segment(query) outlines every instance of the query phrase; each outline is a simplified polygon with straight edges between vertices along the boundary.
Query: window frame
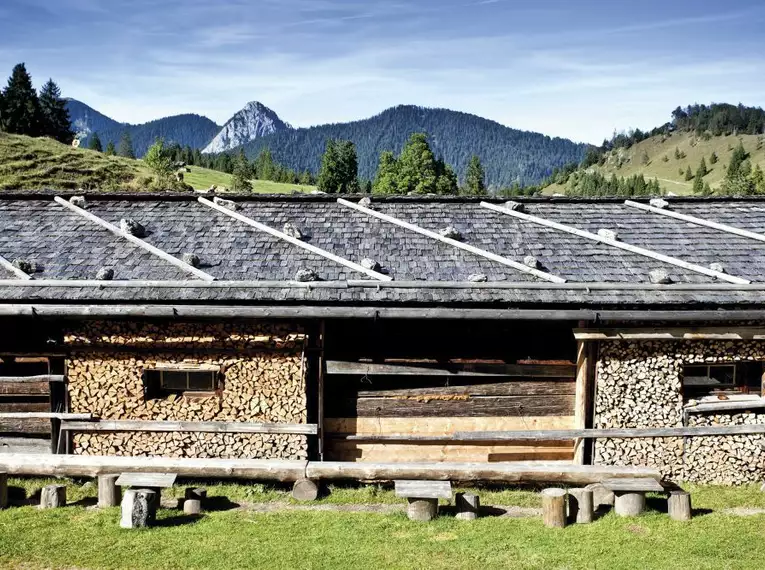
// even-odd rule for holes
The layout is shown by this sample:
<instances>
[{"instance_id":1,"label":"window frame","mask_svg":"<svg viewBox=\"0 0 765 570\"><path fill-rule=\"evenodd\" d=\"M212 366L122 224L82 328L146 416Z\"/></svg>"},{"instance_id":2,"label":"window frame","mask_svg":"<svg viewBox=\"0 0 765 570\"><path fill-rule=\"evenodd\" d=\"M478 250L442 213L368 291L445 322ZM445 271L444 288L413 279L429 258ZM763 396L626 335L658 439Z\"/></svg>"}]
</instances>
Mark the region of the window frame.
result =
<instances>
[{"instance_id":1,"label":"window frame","mask_svg":"<svg viewBox=\"0 0 765 570\"><path fill-rule=\"evenodd\" d=\"M737 362L700 363L684 363L681 378L681 384L684 400L694 400L723 395L750 394L754 393L762 395L764 386L763 377L765 370L765 361L739 361ZM713 378L712 368L730 368L733 372L733 382L716 384L686 384L685 378L689 369L706 369L706 378ZM754 377L751 370L745 368L760 365L759 383L755 384L751 381Z\"/></svg>"},{"instance_id":2,"label":"window frame","mask_svg":"<svg viewBox=\"0 0 765 570\"><path fill-rule=\"evenodd\" d=\"M222 391L222 371L220 366L175 364L157 364L143 370L142 377L145 400L151 400L164 399L170 396L194 398L205 398L213 396L220 396ZM166 373L178 374L179 373L186 373L186 388L182 389L166 386L164 377ZM211 384L210 389L201 390L191 387L191 379L190 375L195 373L210 375Z\"/></svg>"}]
</instances>

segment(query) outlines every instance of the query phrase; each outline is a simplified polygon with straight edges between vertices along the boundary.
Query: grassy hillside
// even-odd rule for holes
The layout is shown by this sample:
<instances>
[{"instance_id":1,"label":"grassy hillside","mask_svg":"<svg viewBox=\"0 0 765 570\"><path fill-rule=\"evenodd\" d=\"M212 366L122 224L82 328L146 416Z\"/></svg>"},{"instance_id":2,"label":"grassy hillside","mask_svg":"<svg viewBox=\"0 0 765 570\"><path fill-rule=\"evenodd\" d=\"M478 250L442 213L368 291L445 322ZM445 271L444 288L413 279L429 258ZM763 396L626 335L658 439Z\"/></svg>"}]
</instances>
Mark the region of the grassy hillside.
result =
<instances>
[{"instance_id":1,"label":"grassy hillside","mask_svg":"<svg viewBox=\"0 0 765 570\"><path fill-rule=\"evenodd\" d=\"M618 177L627 177L642 173L646 179L657 178L665 191L680 195L692 193L693 180L685 181L685 172L688 167L695 173L703 156L709 171L704 181L709 183L713 190L717 189L725 176L725 168L728 164L733 150L741 140L749 155L753 166L759 164L765 169L765 144L762 136L750 135L728 136L719 136L706 140L692 133L684 132L669 135L651 137L627 149L615 149L608 154L605 165L590 167L608 177L614 174ZM565 185L554 184L544 189L544 194L565 193ZM717 154L719 161L715 164L711 163L710 158L713 152ZM684 158L676 158L675 149L678 149Z\"/></svg>"},{"instance_id":2,"label":"grassy hillside","mask_svg":"<svg viewBox=\"0 0 765 570\"><path fill-rule=\"evenodd\" d=\"M75 189L113 191L146 191L151 175L142 161L110 156L86 149L75 149L47 138L36 138L0 133L0 190ZM191 166L191 172L185 174L184 181L195 189L208 189L212 185L225 188L230 187L231 175L222 172ZM290 193L295 191L308 192L316 187L253 180L253 188L255 193Z\"/></svg>"}]
</instances>

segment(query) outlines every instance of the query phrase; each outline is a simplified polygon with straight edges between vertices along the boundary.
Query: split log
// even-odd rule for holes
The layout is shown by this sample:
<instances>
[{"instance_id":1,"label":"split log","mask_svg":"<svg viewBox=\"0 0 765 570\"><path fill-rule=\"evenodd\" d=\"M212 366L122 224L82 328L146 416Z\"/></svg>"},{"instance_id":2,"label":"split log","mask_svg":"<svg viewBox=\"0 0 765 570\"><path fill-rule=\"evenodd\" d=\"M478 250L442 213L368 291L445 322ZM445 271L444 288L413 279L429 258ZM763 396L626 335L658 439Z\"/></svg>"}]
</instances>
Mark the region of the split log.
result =
<instances>
[{"instance_id":1,"label":"split log","mask_svg":"<svg viewBox=\"0 0 765 570\"><path fill-rule=\"evenodd\" d=\"M40 501L40 508L42 509L57 508L66 506L66 485L47 485L41 490Z\"/></svg>"},{"instance_id":2,"label":"split log","mask_svg":"<svg viewBox=\"0 0 765 570\"><path fill-rule=\"evenodd\" d=\"M294 483L292 494L293 498L299 501L312 501L317 499L319 489L317 484L313 481L309 479L300 479Z\"/></svg>"},{"instance_id":3,"label":"split log","mask_svg":"<svg viewBox=\"0 0 765 570\"><path fill-rule=\"evenodd\" d=\"M586 488L576 488L568 490L568 519L570 523L583 524L588 524L593 521L594 511L594 495L593 490Z\"/></svg>"},{"instance_id":4,"label":"split log","mask_svg":"<svg viewBox=\"0 0 765 570\"><path fill-rule=\"evenodd\" d=\"M426 522L430 521L437 516L438 510L438 499L408 498L408 504L407 513L409 520L421 522Z\"/></svg>"},{"instance_id":5,"label":"split log","mask_svg":"<svg viewBox=\"0 0 765 570\"><path fill-rule=\"evenodd\" d=\"M455 499L456 515L456 519L461 520L474 520L479 517L480 504L480 500L478 495L460 492L456 494Z\"/></svg>"},{"instance_id":6,"label":"split log","mask_svg":"<svg viewBox=\"0 0 765 570\"><path fill-rule=\"evenodd\" d=\"M682 490L672 490L668 498L668 514L672 520L681 521L686 521L691 520L692 515L691 500L690 493Z\"/></svg>"},{"instance_id":7,"label":"split log","mask_svg":"<svg viewBox=\"0 0 765 570\"><path fill-rule=\"evenodd\" d=\"M0 509L5 509L8 505L8 496L7 477L7 473L3 472L0 472Z\"/></svg>"},{"instance_id":8,"label":"split log","mask_svg":"<svg viewBox=\"0 0 765 570\"><path fill-rule=\"evenodd\" d=\"M615 511L618 516L627 517L632 517L640 515L644 512L646 505L645 492L623 491L615 491Z\"/></svg>"},{"instance_id":9,"label":"split log","mask_svg":"<svg viewBox=\"0 0 765 570\"><path fill-rule=\"evenodd\" d=\"M120 526L123 528L142 528L152 526L156 519L157 501L155 492L147 489L128 489L124 494L121 505L121 513Z\"/></svg>"},{"instance_id":10,"label":"split log","mask_svg":"<svg viewBox=\"0 0 765 570\"><path fill-rule=\"evenodd\" d=\"M549 488L542 491L543 522L546 527L551 528L564 528L566 525L566 490L559 488Z\"/></svg>"},{"instance_id":11,"label":"split log","mask_svg":"<svg viewBox=\"0 0 765 570\"><path fill-rule=\"evenodd\" d=\"M183 512L188 515L199 515L201 512L201 501L197 499L185 499L183 503Z\"/></svg>"},{"instance_id":12,"label":"split log","mask_svg":"<svg viewBox=\"0 0 765 570\"><path fill-rule=\"evenodd\" d=\"M98 508L106 508L118 506L120 504L121 494L121 488L116 485L116 482L119 476L110 474L108 475L98 475Z\"/></svg>"}]
</instances>

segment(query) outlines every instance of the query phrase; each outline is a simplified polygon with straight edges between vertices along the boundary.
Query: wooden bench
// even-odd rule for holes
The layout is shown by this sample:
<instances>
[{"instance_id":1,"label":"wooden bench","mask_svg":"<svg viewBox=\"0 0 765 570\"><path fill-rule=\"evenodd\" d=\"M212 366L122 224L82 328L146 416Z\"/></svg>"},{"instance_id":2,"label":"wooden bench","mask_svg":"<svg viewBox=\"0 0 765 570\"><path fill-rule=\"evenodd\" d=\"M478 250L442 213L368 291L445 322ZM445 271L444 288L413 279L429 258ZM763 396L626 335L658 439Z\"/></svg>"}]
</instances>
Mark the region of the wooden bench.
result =
<instances>
[{"instance_id":1,"label":"wooden bench","mask_svg":"<svg viewBox=\"0 0 765 570\"><path fill-rule=\"evenodd\" d=\"M452 489L450 481L404 480L395 480L395 493L397 497L407 498L408 502L407 514L410 520L426 522L432 520L438 513L438 498L452 499Z\"/></svg>"},{"instance_id":2,"label":"wooden bench","mask_svg":"<svg viewBox=\"0 0 765 570\"><path fill-rule=\"evenodd\" d=\"M652 478L624 478L622 479L608 479L602 482L603 487L614 493L615 501L614 505L616 514L620 516L639 516L645 509L645 492L657 492L661 493L666 492L664 488L659 482Z\"/></svg>"},{"instance_id":3,"label":"wooden bench","mask_svg":"<svg viewBox=\"0 0 765 570\"><path fill-rule=\"evenodd\" d=\"M142 473L129 472L120 474L114 484L119 487L124 487L146 489L153 490L156 494L156 501L158 507L160 505L162 488L168 488L173 486L177 478L177 473Z\"/></svg>"}]
</instances>

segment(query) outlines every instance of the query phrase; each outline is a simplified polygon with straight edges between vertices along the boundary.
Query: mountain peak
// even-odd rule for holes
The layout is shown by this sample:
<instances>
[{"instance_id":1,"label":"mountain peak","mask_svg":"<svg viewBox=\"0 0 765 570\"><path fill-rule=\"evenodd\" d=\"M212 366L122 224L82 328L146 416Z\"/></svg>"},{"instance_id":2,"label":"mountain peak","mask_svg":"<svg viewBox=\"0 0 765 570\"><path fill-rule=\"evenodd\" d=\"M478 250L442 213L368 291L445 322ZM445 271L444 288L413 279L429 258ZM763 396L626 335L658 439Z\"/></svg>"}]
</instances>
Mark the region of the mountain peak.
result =
<instances>
[{"instance_id":1,"label":"mountain peak","mask_svg":"<svg viewBox=\"0 0 765 570\"><path fill-rule=\"evenodd\" d=\"M273 133L291 129L290 125L281 120L275 112L258 101L251 101L229 119L218 134L202 152L207 153L219 153L229 150Z\"/></svg>"}]
</instances>

